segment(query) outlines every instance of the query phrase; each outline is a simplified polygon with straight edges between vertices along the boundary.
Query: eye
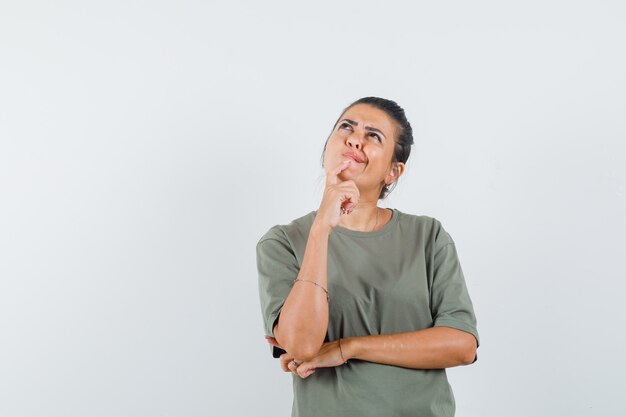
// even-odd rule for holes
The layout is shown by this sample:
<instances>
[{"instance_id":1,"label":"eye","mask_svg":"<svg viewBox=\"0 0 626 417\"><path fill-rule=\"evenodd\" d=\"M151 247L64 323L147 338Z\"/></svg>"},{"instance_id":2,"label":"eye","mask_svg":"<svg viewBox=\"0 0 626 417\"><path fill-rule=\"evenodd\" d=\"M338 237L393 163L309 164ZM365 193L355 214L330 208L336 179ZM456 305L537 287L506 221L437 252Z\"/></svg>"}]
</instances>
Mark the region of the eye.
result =
<instances>
[{"instance_id":1,"label":"eye","mask_svg":"<svg viewBox=\"0 0 626 417\"><path fill-rule=\"evenodd\" d=\"M351 125L346 122L342 122L339 126L339 130L340 129L344 128L344 126L349 127L351 130ZM377 141L382 143L382 139L381 139L380 135L379 135L375 133L370 133L370 135L376 137Z\"/></svg>"}]
</instances>

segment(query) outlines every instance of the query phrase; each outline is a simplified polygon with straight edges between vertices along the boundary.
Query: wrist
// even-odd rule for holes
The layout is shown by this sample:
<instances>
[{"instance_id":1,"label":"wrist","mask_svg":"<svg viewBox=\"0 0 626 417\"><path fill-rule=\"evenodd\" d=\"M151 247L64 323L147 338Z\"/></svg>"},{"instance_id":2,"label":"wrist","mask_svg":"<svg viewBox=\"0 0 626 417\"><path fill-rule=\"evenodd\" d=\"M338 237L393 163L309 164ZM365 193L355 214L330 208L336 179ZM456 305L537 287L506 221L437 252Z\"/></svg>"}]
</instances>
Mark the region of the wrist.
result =
<instances>
[{"instance_id":1,"label":"wrist","mask_svg":"<svg viewBox=\"0 0 626 417\"><path fill-rule=\"evenodd\" d=\"M329 225L324 225L318 222L314 221L311 227L310 232L312 234L314 234L318 236L328 237L332 231L332 227L328 226Z\"/></svg>"},{"instance_id":2,"label":"wrist","mask_svg":"<svg viewBox=\"0 0 626 417\"><path fill-rule=\"evenodd\" d=\"M349 337L345 338L341 338L341 349L344 360L347 361L351 359L356 359L358 354L359 346L359 337Z\"/></svg>"}]
</instances>

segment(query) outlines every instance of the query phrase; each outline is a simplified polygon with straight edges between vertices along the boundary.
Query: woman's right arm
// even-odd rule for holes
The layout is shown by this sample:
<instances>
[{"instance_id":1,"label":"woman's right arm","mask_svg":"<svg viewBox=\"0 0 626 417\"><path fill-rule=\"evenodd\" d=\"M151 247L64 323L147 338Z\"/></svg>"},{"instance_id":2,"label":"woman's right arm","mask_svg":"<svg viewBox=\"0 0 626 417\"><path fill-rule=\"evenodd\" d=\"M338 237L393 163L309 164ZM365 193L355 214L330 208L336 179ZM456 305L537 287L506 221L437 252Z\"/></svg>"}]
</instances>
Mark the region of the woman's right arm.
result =
<instances>
[{"instance_id":1,"label":"woman's right arm","mask_svg":"<svg viewBox=\"0 0 626 417\"><path fill-rule=\"evenodd\" d=\"M320 349L323 344L328 326L328 304L326 292L310 282L296 281L283 305L278 322L274 329L274 335L277 342L289 353L299 360L306 360L314 356ZM312 281L327 289L327 265L328 239L332 228L314 222L310 230L301 267L297 278Z\"/></svg>"},{"instance_id":2,"label":"woman's right arm","mask_svg":"<svg viewBox=\"0 0 626 417\"><path fill-rule=\"evenodd\" d=\"M305 361L314 357L323 345L328 326L328 308L327 293L312 282L296 281L281 308L278 323L274 328L274 336L278 344L290 354L299 360ZM341 181L337 176L352 164L352 160L345 160L332 169L328 174L323 198L310 230L303 259L297 278L314 282L327 290L327 266L328 242L331 231L338 223L343 210L350 211L358 202L360 194L353 180Z\"/></svg>"}]
</instances>

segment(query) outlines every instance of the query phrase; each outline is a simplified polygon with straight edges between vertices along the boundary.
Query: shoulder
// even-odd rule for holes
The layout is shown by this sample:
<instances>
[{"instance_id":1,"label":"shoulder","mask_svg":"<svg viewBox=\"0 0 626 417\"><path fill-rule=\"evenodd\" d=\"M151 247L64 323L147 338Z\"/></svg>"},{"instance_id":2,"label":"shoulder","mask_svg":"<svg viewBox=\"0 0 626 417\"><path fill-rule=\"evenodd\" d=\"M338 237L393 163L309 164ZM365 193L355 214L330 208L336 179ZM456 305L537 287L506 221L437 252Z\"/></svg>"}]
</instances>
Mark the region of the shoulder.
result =
<instances>
[{"instance_id":1,"label":"shoulder","mask_svg":"<svg viewBox=\"0 0 626 417\"><path fill-rule=\"evenodd\" d=\"M442 223L438 218L424 214L414 214L401 211L396 209L398 213L398 221L405 226L410 226L419 230L436 236L440 234L444 231Z\"/></svg>"},{"instance_id":2,"label":"shoulder","mask_svg":"<svg viewBox=\"0 0 626 417\"><path fill-rule=\"evenodd\" d=\"M424 214L415 214L398 211L398 220L403 228L414 232L430 246L434 247L436 250L450 243L454 243L453 239L444 227L441 220L436 217Z\"/></svg>"},{"instance_id":3,"label":"shoulder","mask_svg":"<svg viewBox=\"0 0 626 417\"><path fill-rule=\"evenodd\" d=\"M396 209L398 216L398 220L402 223L407 224L411 224L417 227L430 229L436 227L440 223L438 219L434 217L428 215L422 214L415 214L402 211Z\"/></svg>"},{"instance_id":4,"label":"shoulder","mask_svg":"<svg viewBox=\"0 0 626 417\"><path fill-rule=\"evenodd\" d=\"M302 239L306 240L315 216L316 211L311 211L311 212L292 220L288 223L280 224L276 224L270 227L260 238L257 243L257 246L267 240L277 240L291 246L294 242Z\"/></svg>"}]
</instances>

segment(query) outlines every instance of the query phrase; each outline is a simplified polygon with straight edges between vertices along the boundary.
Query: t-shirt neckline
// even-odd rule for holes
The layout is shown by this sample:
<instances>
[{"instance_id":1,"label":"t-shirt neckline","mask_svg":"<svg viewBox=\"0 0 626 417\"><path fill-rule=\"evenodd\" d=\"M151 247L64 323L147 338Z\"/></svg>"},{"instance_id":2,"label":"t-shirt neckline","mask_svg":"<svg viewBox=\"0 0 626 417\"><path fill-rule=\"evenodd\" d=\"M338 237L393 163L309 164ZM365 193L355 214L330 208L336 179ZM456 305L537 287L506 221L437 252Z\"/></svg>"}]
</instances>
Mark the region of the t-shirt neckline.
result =
<instances>
[{"instance_id":1,"label":"t-shirt neckline","mask_svg":"<svg viewBox=\"0 0 626 417\"><path fill-rule=\"evenodd\" d=\"M335 232L340 234L352 236L357 237L373 237L381 235L386 233L390 230L397 224L398 218L398 210L394 208L388 208L392 210L392 215L388 222L381 228L374 231L369 232L363 231L356 231L348 229L338 225L334 227L331 233ZM317 213L317 209L314 212L315 216Z\"/></svg>"}]
</instances>

